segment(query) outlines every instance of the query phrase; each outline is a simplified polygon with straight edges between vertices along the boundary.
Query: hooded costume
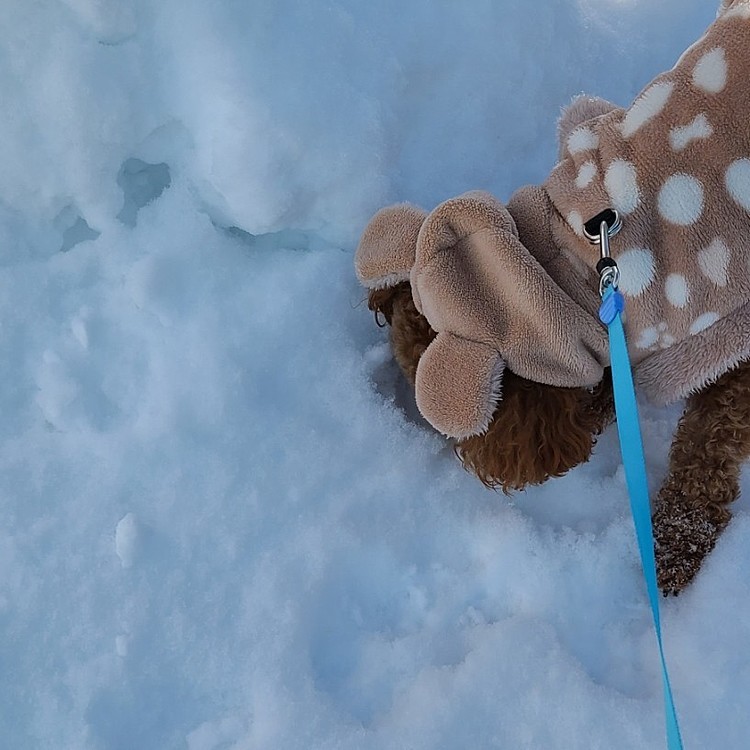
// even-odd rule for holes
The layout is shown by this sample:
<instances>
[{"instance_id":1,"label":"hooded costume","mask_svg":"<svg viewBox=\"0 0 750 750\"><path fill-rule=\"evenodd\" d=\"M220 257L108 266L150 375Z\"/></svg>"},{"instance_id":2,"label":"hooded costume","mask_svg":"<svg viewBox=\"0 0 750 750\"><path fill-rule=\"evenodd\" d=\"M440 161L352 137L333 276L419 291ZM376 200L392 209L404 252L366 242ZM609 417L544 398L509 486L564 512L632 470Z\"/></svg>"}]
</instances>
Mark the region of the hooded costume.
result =
<instances>
[{"instance_id":1,"label":"hooded costume","mask_svg":"<svg viewBox=\"0 0 750 750\"><path fill-rule=\"evenodd\" d=\"M461 439L485 431L500 400L504 367L529 380L564 387L589 387L598 383L610 361L606 331L598 319L598 248L584 236L584 224L608 208L619 211L623 228L611 241L611 253L620 270L619 288L626 299L625 329L637 387L658 404L677 400L709 383L750 355L750 0L724 0L716 21L670 70L656 78L626 111L597 99L578 99L561 118L561 159L544 184L517 190L506 207L487 193L470 193L443 203L429 214L408 204L387 208L375 215L362 236L355 258L356 274L367 288L384 288L409 279L415 304L438 334L420 359L415 380L418 409L437 430Z\"/></svg>"}]
</instances>

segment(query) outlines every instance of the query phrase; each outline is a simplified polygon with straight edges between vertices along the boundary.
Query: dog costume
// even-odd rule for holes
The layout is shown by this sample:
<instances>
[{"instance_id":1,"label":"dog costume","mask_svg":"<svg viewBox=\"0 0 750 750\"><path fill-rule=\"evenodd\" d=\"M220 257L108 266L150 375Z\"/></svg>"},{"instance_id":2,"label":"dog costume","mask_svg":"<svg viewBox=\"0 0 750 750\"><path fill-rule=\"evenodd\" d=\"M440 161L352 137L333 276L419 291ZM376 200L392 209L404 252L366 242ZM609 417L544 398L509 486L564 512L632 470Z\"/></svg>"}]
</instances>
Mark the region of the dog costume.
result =
<instances>
[{"instance_id":1,"label":"dog costume","mask_svg":"<svg viewBox=\"0 0 750 750\"><path fill-rule=\"evenodd\" d=\"M599 249L584 236L584 223L611 207L620 213L623 228L611 241L611 252L621 272L619 287L626 299L625 328L637 386L653 401L666 404L701 388L750 356L750 0L724 0L716 20L671 70L657 77L626 110L590 97L576 100L560 120L561 158L544 185L520 188L505 206L487 193L470 193L443 203L429 214L408 204L386 208L375 215L362 236L354 261L359 280L371 290L409 280L415 305L438 334L420 359L416 379L416 400L421 413L439 431L458 439L485 432L500 399L504 367L527 379L560 387L590 387L599 382L610 360L606 332L597 315Z\"/></svg>"}]
</instances>

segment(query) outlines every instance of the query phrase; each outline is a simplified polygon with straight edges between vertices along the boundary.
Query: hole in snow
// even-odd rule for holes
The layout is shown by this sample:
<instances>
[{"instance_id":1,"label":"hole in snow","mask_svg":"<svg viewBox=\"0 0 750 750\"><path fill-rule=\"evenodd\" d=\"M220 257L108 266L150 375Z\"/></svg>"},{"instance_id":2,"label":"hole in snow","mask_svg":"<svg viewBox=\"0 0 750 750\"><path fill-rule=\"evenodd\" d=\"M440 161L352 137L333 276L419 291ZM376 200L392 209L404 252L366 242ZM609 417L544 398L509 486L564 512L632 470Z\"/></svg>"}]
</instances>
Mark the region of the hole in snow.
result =
<instances>
[{"instance_id":1,"label":"hole in snow","mask_svg":"<svg viewBox=\"0 0 750 750\"><path fill-rule=\"evenodd\" d=\"M100 236L101 233L91 228L84 218L79 216L72 226L68 227L63 233L63 240L60 252L66 252L70 250L78 244L85 241L94 240Z\"/></svg>"},{"instance_id":2,"label":"hole in snow","mask_svg":"<svg viewBox=\"0 0 750 750\"><path fill-rule=\"evenodd\" d=\"M317 251L330 248L331 244L326 242L323 238L312 232L298 229L290 228L268 233L253 234L237 226L226 227L214 222L214 226L253 250L263 251L290 250Z\"/></svg>"},{"instance_id":3,"label":"hole in snow","mask_svg":"<svg viewBox=\"0 0 750 750\"><path fill-rule=\"evenodd\" d=\"M92 228L82 216L74 205L71 204L64 207L55 218L53 222L54 226L62 235L62 243L59 249L62 252L67 252L80 243L85 241L94 240L100 236L101 233Z\"/></svg>"},{"instance_id":4,"label":"hole in snow","mask_svg":"<svg viewBox=\"0 0 750 750\"><path fill-rule=\"evenodd\" d=\"M169 166L165 163L150 164L136 158L129 158L122 165L117 176L117 184L122 188L124 196L124 205L117 217L124 224L131 227L136 225L138 211L149 203L158 198L171 183Z\"/></svg>"}]
</instances>

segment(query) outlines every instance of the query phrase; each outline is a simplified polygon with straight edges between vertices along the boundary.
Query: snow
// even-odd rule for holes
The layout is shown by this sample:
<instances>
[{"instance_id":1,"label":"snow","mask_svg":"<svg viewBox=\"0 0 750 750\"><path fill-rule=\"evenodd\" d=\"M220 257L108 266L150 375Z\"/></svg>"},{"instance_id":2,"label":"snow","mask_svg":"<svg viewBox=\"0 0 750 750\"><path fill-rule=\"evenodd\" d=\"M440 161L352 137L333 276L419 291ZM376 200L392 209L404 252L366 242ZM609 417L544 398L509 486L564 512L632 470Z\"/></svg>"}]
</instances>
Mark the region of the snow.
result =
<instances>
[{"instance_id":1,"label":"snow","mask_svg":"<svg viewBox=\"0 0 750 750\"><path fill-rule=\"evenodd\" d=\"M420 420L353 274L356 238L373 211L390 201L408 200L428 206L468 188L488 188L504 199L520 184L541 180L555 162L555 121L561 106L581 90L626 104L700 35L716 13L713 4L692 0L541 0L530 14L525 4L483 2L221 1L9 0L0 19L0 89L4 103L0 161L0 629L0 733L7 748L203 750L538 748L664 748L661 689L656 648L613 430L602 436L593 460L565 477L509 499L486 490L457 463L449 446ZM686 747L745 748L750 718L734 704L750 690L749 504L741 498L734 520L690 590L663 605L665 644ZM652 488L660 484L679 407L642 414Z\"/></svg>"},{"instance_id":2,"label":"snow","mask_svg":"<svg viewBox=\"0 0 750 750\"><path fill-rule=\"evenodd\" d=\"M138 526L136 518L132 513L128 513L118 522L115 532L115 548L117 556L119 557L123 568L130 568L133 564L136 554L136 550L138 542ZM118 651L121 650L118 646Z\"/></svg>"}]
</instances>

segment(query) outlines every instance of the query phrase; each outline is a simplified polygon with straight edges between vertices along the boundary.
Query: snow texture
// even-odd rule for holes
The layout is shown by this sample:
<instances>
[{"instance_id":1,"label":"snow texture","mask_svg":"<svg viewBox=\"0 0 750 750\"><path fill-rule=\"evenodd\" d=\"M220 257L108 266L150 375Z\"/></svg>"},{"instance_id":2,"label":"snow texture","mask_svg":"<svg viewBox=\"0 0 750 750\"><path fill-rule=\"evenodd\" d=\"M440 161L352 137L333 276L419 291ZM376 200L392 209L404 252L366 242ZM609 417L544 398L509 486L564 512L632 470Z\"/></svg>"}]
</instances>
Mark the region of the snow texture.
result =
<instances>
[{"instance_id":1,"label":"snow texture","mask_svg":"<svg viewBox=\"0 0 750 750\"><path fill-rule=\"evenodd\" d=\"M358 234L375 209L406 199L429 207L468 188L490 189L503 199L523 183L541 181L554 164L559 108L581 90L626 104L710 24L716 7L700 0L539 0L531 13L526 3L319 0L160 0L6 0L0 20L0 88L3 106L0 152L0 325L0 735L4 748L94 750L272 750L518 748L662 748L664 735L657 653L634 540L615 434L608 430L589 465L510 500L486 490L457 464L449 445L420 420L354 277L352 258ZM735 702L750 691L750 523L743 499L731 525L689 591L663 605L665 643L687 748L745 748L750 717ZM678 409L643 412L652 487L663 476Z\"/></svg>"}]
</instances>

